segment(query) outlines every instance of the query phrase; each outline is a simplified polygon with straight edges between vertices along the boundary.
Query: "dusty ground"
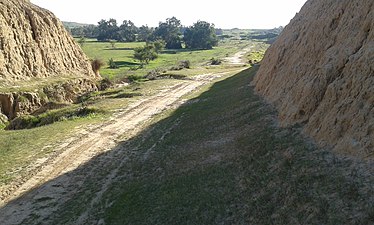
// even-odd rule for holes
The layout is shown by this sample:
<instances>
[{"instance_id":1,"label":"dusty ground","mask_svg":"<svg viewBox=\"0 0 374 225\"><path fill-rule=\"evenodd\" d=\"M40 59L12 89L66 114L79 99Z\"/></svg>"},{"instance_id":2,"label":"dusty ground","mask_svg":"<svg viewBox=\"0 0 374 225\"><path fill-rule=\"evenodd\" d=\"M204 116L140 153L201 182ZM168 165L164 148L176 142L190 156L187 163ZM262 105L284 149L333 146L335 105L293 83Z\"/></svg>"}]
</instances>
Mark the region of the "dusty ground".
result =
<instances>
[{"instance_id":1,"label":"dusty ground","mask_svg":"<svg viewBox=\"0 0 374 225\"><path fill-rule=\"evenodd\" d=\"M252 46L248 47L239 52L238 52L234 55L230 57L227 57L225 60L229 62L230 64L237 65L242 65L243 63L243 58L246 53L250 52L250 50L255 46Z\"/></svg>"},{"instance_id":2,"label":"dusty ground","mask_svg":"<svg viewBox=\"0 0 374 225\"><path fill-rule=\"evenodd\" d=\"M130 138L134 136L145 128L145 124L154 116L164 111L173 107L177 107L183 103L180 98L201 86L207 84L224 75L225 74L205 74L194 77L196 78L192 80L184 80L175 85L166 87L156 95L135 102L127 108L115 113L109 122L85 128L80 128L75 136L61 143L56 149L48 158L40 159L33 165L29 166L34 168L28 179L22 180L0 189L0 224L22 224L26 221L32 220L35 224L46 222L50 214L57 211L61 205L72 197L76 191L79 191L82 179L90 174L90 171L85 171L78 175L72 176L68 173L73 171L97 156L114 149L117 143ZM91 205L100 199L101 195L116 176L117 171L113 170L107 175L106 180L101 182L101 190L97 194ZM112 160L121 160L121 163L125 163L126 159L118 157L121 151L113 151L117 153L108 154L107 160L97 165L104 168L110 164ZM242 56L251 49L247 48L231 57L226 59L230 64L238 65L242 63ZM85 223L90 209L87 209L86 213L83 213L78 223Z\"/></svg>"}]
</instances>

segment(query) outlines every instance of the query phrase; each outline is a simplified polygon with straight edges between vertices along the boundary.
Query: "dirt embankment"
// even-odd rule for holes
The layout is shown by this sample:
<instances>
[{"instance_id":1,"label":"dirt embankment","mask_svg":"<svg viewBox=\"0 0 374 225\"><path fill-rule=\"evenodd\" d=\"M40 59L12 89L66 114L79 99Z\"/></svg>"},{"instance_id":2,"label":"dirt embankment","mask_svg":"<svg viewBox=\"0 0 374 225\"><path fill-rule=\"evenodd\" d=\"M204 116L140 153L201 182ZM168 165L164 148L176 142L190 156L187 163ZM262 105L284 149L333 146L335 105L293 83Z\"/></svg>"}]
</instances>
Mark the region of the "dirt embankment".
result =
<instances>
[{"instance_id":1,"label":"dirt embankment","mask_svg":"<svg viewBox=\"0 0 374 225\"><path fill-rule=\"evenodd\" d=\"M80 78L80 79L70 80L60 84L56 84L44 87L39 90L35 92L22 92L0 93L0 113L4 114L10 120L22 115L31 113L39 109L44 106L49 102L70 103L75 103L78 101L79 97L89 92L98 91L100 87L96 81L89 79Z\"/></svg>"},{"instance_id":2,"label":"dirt embankment","mask_svg":"<svg viewBox=\"0 0 374 225\"><path fill-rule=\"evenodd\" d=\"M0 94L0 114L5 114L10 120L22 114L31 112L45 104L48 100L68 102L74 101L80 94L94 90L97 90L95 82L96 78L89 61L79 46L68 33L61 22L50 12L37 6L26 0L2 0L0 3L0 87L2 91ZM57 81L51 85L51 78ZM42 83L48 83L48 85L39 85Z\"/></svg>"},{"instance_id":3,"label":"dirt embankment","mask_svg":"<svg viewBox=\"0 0 374 225\"><path fill-rule=\"evenodd\" d=\"M23 80L27 80L35 77L42 78L54 76L83 76L95 77L89 62L79 46L67 32L62 24L52 13L33 4L29 1L23 0L8 0L0 2L0 82Z\"/></svg>"},{"instance_id":4,"label":"dirt embankment","mask_svg":"<svg viewBox=\"0 0 374 225\"><path fill-rule=\"evenodd\" d=\"M371 157L374 153L374 31L374 2L370 0L309 0L285 29L274 44L269 49L266 54L261 67L254 81L257 91L278 108L280 120L284 126L294 125L298 123L305 124L305 132L317 140L320 145L333 147L337 151L361 157Z\"/></svg>"}]
</instances>

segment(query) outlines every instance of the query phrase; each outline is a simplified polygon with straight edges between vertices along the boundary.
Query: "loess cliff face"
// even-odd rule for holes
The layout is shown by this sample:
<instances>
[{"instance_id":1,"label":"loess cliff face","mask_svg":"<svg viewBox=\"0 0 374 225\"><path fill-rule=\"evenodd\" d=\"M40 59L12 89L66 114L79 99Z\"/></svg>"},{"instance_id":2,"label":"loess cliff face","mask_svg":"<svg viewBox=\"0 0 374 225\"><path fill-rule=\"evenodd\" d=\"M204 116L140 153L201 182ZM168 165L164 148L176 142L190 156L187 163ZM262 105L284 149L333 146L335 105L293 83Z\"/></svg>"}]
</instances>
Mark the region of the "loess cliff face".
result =
<instances>
[{"instance_id":1,"label":"loess cliff face","mask_svg":"<svg viewBox=\"0 0 374 225\"><path fill-rule=\"evenodd\" d=\"M315 139L320 145L333 147L337 151L361 157L372 157L374 153L374 0L309 0L285 29L274 44L268 50L261 64L261 68L255 78L254 83L256 90L278 108L280 120L283 126L293 125L298 123L305 124L304 131Z\"/></svg>"},{"instance_id":2,"label":"loess cliff face","mask_svg":"<svg viewBox=\"0 0 374 225\"><path fill-rule=\"evenodd\" d=\"M34 5L27 0L0 0L0 81L4 82L8 81L23 80L27 80L34 77L41 78L56 76L70 76L74 75L94 77L89 61L78 46L64 28L62 24L51 12Z\"/></svg>"},{"instance_id":3,"label":"loess cliff face","mask_svg":"<svg viewBox=\"0 0 374 225\"><path fill-rule=\"evenodd\" d=\"M21 115L31 113L50 101L71 103L76 102L79 96L89 92L98 90L95 74L93 72L89 61L80 48L66 31L62 24L51 12L34 5L28 0L0 0L0 86L3 91L0 94L0 126L4 118L11 119Z\"/></svg>"}]
</instances>

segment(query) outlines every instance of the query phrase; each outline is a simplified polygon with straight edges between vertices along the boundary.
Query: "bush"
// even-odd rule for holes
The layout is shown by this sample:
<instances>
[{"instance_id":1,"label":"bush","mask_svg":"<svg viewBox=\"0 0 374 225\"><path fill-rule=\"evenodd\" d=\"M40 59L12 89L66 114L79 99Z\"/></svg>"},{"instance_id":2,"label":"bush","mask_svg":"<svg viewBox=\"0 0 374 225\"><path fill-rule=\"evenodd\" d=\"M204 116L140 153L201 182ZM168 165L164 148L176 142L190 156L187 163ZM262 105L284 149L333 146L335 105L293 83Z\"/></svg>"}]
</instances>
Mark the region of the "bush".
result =
<instances>
[{"instance_id":1,"label":"bush","mask_svg":"<svg viewBox=\"0 0 374 225\"><path fill-rule=\"evenodd\" d=\"M158 53L157 53L154 45L146 45L143 47L138 47L134 49L134 58L138 60L143 64L147 64L150 62L148 61L155 60L157 57L158 59Z\"/></svg>"},{"instance_id":2,"label":"bush","mask_svg":"<svg viewBox=\"0 0 374 225\"><path fill-rule=\"evenodd\" d=\"M46 125L61 121L72 119L80 117L85 117L96 114L104 113L105 112L96 108L84 107L80 107L78 108L68 108L57 110L52 110L37 116L29 115L18 117L12 120L6 128L8 130L12 130L29 129Z\"/></svg>"},{"instance_id":3,"label":"bush","mask_svg":"<svg viewBox=\"0 0 374 225\"><path fill-rule=\"evenodd\" d=\"M145 79L141 76L134 75L130 75L127 77L130 82L141 81L143 79Z\"/></svg>"},{"instance_id":4,"label":"bush","mask_svg":"<svg viewBox=\"0 0 374 225\"><path fill-rule=\"evenodd\" d=\"M118 65L116 65L115 60L114 62L113 58L110 58L108 62L109 68L112 69L117 69L118 67Z\"/></svg>"},{"instance_id":5,"label":"bush","mask_svg":"<svg viewBox=\"0 0 374 225\"><path fill-rule=\"evenodd\" d=\"M104 64L104 62L100 59L95 59L91 61L91 65L94 72L96 76L100 76L99 71Z\"/></svg>"},{"instance_id":6,"label":"bush","mask_svg":"<svg viewBox=\"0 0 374 225\"><path fill-rule=\"evenodd\" d=\"M108 79L110 78L105 78L101 80L99 86L101 91L104 90L105 90L113 86L113 82Z\"/></svg>"},{"instance_id":7,"label":"bush","mask_svg":"<svg viewBox=\"0 0 374 225\"><path fill-rule=\"evenodd\" d=\"M190 61L188 60L183 60L179 62L179 64L181 67L189 69L191 65Z\"/></svg>"},{"instance_id":8,"label":"bush","mask_svg":"<svg viewBox=\"0 0 374 225\"><path fill-rule=\"evenodd\" d=\"M211 60L210 58L210 64L213 65L219 65L223 62L222 61L221 59L212 58Z\"/></svg>"},{"instance_id":9,"label":"bush","mask_svg":"<svg viewBox=\"0 0 374 225\"><path fill-rule=\"evenodd\" d=\"M160 72L157 70L152 70L148 72L147 75L146 75L143 77L149 80L153 80L157 79L158 76L160 76Z\"/></svg>"},{"instance_id":10,"label":"bush","mask_svg":"<svg viewBox=\"0 0 374 225\"><path fill-rule=\"evenodd\" d=\"M191 64L189 60L181 60L183 61L179 61L178 64L178 65L171 67L170 70L181 70L185 68L189 69L190 68L190 64Z\"/></svg>"}]
</instances>

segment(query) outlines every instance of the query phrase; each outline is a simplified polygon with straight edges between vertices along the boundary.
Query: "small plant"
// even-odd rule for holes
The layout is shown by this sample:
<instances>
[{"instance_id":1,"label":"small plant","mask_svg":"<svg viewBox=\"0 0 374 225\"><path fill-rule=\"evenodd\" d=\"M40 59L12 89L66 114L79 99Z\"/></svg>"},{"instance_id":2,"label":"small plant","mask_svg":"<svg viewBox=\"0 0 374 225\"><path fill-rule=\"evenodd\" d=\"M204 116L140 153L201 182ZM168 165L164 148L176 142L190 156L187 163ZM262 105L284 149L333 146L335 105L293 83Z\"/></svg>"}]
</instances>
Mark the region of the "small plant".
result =
<instances>
[{"instance_id":1,"label":"small plant","mask_svg":"<svg viewBox=\"0 0 374 225\"><path fill-rule=\"evenodd\" d=\"M94 72L96 76L100 76L100 75L99 71L104 64L104 62L100 59L95 59L91 61L91 65Z\"/></svg>"},{"instance_id":2,"label":"small plant","mask_svg":"<svg viewBox=\"0 0 374 225\"><path fill-rule=\"evenodd\" d=\"M108 62L109 68L111 69L115 69L120 68L118 66L113 59L114 58L110 58Z\"/></svg>"},{"instance_id":3,"label":"small plant","mask_svg":"<svg viewBox=\"0 0 374 225\"><path fill-rule=\"evenodd\" d=\"M86 39L83 35L78 41L78 43L79 43L81 47L83 47L86 41Z\"/></svg>"},{"instance_id":4,"label":"small plant","mask_svg":"<svg viewBox=\"0 0 374 225\"><path fill-rule=\"evenodd\" d=\"M105 78L101 80L100 83L100 90L105 90L113 86L113 82L108 79L110 78Z\"/></svg>"},{"instance_id":5,"label":"small plant","mask_svg":"<svg viewBox=\"0 0 374 225\"><path fill-rule=\"evenodd\" d=\"M8 120L7 116L6 116L0 112L0 129L1 129L5 128L8 124L9 123Z\"/></svg>"},{"instance_id":6,"label":"small plant","mask_svg":"<svg viewBox=\"0 0 374 225\"><path fill-rule=\"evenodd\" d=\"M115 49L116 48L115 44L116 46L116 40L110 40L109 42L111 46L112 49Z\"/></svg>"},{"instance_id":7,"label":"small plant","mask_svg":"<svg viewBox=\"0 0 374 225\"><path fill-rule=\"evenodd\" d=\"M186 68L189 69L191 64L189 60L181 60L183 61L179 61L178 64L178 65L171 67L170 70L181 70Z\"/></svg>"},{"instance_id":8,"label":"small plant","mask_svg":"<svg viewBox=\"0 0 374 225\"><path fill-rule=\"evenodd\" d=\"M153 80L157 79L158 76L160 76L160 72L157 70L152 70L148 72L147 75L146 75L143 77L149 80Z\"/></svg>"},{"instance_id":9,"label":"small plant","mask_svg":"<svg viewBox=\"0 0 374 225\"><path fill-rule=\"evenodd\" d=\"M140 81L144 78L142 76L132 75L130 75L129 74L128 79L130 82Z\"/></svg>"},{"instance_id":10,"label":"small plant","mask_svg":"<svg viewBox=\"0 0 374 225\"><path fill-rule=\"evenodd\" d=\"M210 60L210 64L213 65L220 65L222 62L222 60L217 58L211 58Z\"/></svg>"}]
</instances>

